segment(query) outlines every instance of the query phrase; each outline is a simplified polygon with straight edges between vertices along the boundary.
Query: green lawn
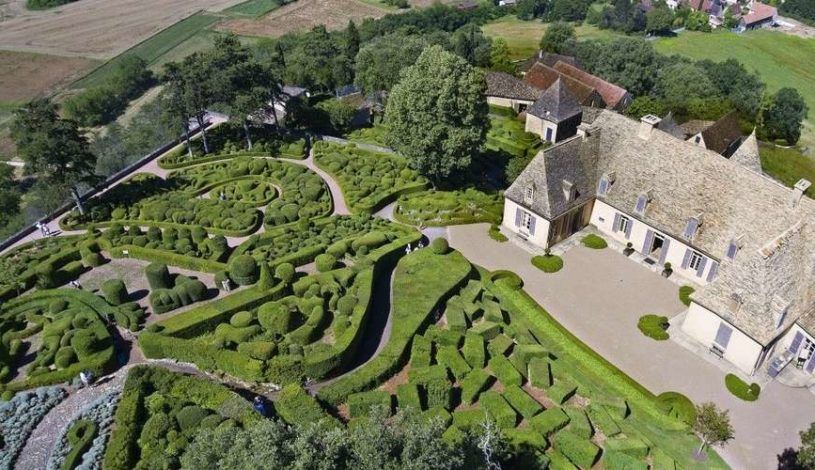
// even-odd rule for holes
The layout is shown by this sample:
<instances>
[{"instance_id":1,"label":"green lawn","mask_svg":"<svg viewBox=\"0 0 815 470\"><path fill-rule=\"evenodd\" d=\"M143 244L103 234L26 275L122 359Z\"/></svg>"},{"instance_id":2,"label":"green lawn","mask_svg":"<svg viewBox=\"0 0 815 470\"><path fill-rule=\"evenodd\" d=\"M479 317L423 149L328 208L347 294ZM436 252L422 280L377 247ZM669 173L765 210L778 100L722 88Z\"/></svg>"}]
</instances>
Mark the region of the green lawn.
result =
<instances>
[{"instance_id":1,"label":"green lawn","mask_svg":"<svg viewBox=\"0 0 815 470\"><path fill-rule=\"evenodd\" d=\"M788 86L797 88L806 101L811 111L800 142L803 146L815 146L815 131L813 127L815 115L815 39L806 39L774 31L761 30L737 34L726 32L707 33L685 32L674 38L665 38L654 43L658 51L665 54L678 54L695 59L710 59L718 61L734 58L743 63L747 68L756 70L767 84L770 92Z\"/></svg>"},{"instance_id":2,"label":"green lawn","mask_svg":"<svg viewBox=\"0 0 815 470\"><path fill-rule=\"evenodd\" d=\"M256 18L264 15L280 7L282 5L276 0L248 0L224 10L225 13L233 14L243 16L247 16Z\"/></svg>"},{"instance_id":3,"label":"green lawn","mask_svg":"<svg viewBox=\"0 0 815 470\"><path fill-rule=\"evenodd\" d=\"M485 25L481 28L487 36L492 38L501 37L507 41L513 59L524 59L530 57L538 48L539 41L549 25L538 20L526 21L520 20L516 17L508 15ZM593 26L583 25L576 28L578 39L608 39L620 35L610 30L601 30Z\"/></svg>"},{"instance_id":4,"label":"green lawn","mask_svg":"<svg viewBox=\"0 0 815 470\"><path fill-rule=\"evenodd\" d=\"M220 19L220 17L197 13L165 29L107 62L83 78L73 84L73 88L83 88L97 85L101 83L114 71L117 64L125 57L135 55L144 59L152 66L173 49L194 36Z\"/></svg>"},{"instance_id":5,"label":"green lawn","mask_svg":"<svg viewBox=\"0 0 815 470\"><path fill-rule=\"evenodd\" d=\"M760 149L761 163L763 171L791 188L799 179L804 178L815 182L815 159L801 154L797 149L791 149L779 148L769 145L761 145ZM815 188L811 188L805 193L810 197L815 197Z\"/></svg>"}]
</instances>

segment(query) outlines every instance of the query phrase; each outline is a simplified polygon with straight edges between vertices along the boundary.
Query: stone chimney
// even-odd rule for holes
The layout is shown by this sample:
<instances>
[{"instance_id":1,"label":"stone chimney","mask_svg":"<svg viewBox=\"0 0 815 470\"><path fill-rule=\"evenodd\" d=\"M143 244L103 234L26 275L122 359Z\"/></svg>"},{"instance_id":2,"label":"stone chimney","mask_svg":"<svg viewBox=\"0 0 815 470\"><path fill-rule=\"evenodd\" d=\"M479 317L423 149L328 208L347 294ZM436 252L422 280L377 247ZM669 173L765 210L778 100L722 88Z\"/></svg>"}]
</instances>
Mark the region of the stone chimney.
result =
<instances>
[{"instance_id":1,"label":"stone chimney","mask_svg":"<svg viewBox=\"0 0 815 470\"><path fill-rule=\"evenodd\" d=\"M650 114L642 117L638 133L638 137L644 140L648 140L650 137L653 130L662 120L658 117Z\"/></svg>"},{"instance_id":2,"label":"stone chimney","mask_svg":"<svg viewBox=\"0 0 815 470\"><path fill-rule=\"evenodd\" d=\"M791 209L797 207L800 201L807 189L811 186L811 182L805 179L800 179L794 186L792 192L789 203Z\"/></svg>"}]
</instances>

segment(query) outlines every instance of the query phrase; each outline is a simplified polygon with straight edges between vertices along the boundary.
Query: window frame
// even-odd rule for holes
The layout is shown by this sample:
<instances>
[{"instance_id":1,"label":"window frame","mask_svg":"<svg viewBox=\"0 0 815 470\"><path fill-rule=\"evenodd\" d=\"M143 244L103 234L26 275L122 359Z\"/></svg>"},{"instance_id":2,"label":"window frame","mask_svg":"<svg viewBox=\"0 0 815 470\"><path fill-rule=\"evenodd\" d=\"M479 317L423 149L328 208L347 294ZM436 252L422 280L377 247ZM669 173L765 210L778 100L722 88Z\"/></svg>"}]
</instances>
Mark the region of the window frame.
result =
<instances>
[{"instance_id":1,"label":"window frame","mask_svg":"<svg viewBox=\"0 0 815 470\"><path fill-rule=\"evenodd\" d=\"M620 215L619 226L617 227L617 231L620 232L627 233L629 227L631 223L631 219L627 216L622 214Z\"/></svg>"},{"instance_id":2,"label":"window frame","mask_svg":"<svg viewBox=\"0 0 815 470\"><path fill-rule=\"evenodd\" d=\"M637 198L634 209L635 213L642 215L644 215L647 207L648 201L648 196L645 194L640 194ZM640 210L640 205L642 206Z\"/></svg>"},{"instance_id":3,"label":"window frame","mask_svg":"<svg viewBox=\"0 0 815 470\"><path fill-rule=\"evenodd\" d=\"M534 199L535 194L535 190L534 185L529 184L526 189L524 195L525 200L529 203L531 203Z\"/></svg>"},{"instance_id":4,"label":"window frame","mask_svg":"<svg viewBox=\"0 0 815 470\"><path fill-rule=\"evenodd\" d=\"M521 223L520 227L526 231L528 233L532 232L531 231L530 227L533 218L532 214L526 211L522 211Z\"/></svg>"},{"instance_id":5,"label":"window frame","mask_svg":"<svg viewBox=\"0 0 815 470\"><path fill-rule=\"evenodd\" d=\"M700 264L705 256L695 250L691 250L691 255L688 266L688 269L694 271L698 270Z\"/></svg>"}]
</instances>

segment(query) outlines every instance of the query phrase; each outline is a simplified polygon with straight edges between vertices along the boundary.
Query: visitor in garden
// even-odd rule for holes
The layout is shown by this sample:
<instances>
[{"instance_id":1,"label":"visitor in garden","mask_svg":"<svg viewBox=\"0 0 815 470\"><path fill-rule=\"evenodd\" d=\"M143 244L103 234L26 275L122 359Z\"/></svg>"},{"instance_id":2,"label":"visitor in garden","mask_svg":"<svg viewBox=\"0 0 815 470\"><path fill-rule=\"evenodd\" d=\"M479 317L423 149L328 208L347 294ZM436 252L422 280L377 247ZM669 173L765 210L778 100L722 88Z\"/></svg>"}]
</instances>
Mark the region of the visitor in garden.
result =
<instances>
[{"instance_id":1,"label":"visitor in garden","mask_svg":"<svg viewBox=\"0 0 815 470\"><path fill-rule=\"evenodd\" d=\"M411 249L411 244L408 244L406 247L405 252L406 254L410 254L412 250Z\"/></svg>"},{"instance_id":2,"label":"visitor in garden","mask_svg":"<svg viewBox=\"0 0 815 470\"><path fill-rule=\"evenodd\" d=\"M267 410L265 402L262 397L258 395L254 398L253 403L253 407L257 412L263 416L267 416Z\"/></svg>"},{"instance_id":3,"label":"visitor in garden","mask_svg":"<svg viewBox=\"0 0 815 470\"><path fill-rule=\"evenodd\" d=\"M223 191L221 191L219 195L219 200L224 201L225 201L225 195Z\"/></svg>"},{"instance_id":4,"label":"visitor in garden","mask_svg":"<svg viewBox=\"0 0 815 470\"><path fill-rule=\"evenodd\" d=\"M420 249L425 247L424 242L423 244L423 240L420 240L418 244L418 248Z\"/></svg>"},{"instance_id":5,"label":"visitor in garden","mask_svg":"<svg viewBox=\"0 0 815 470\"><path fill-rule=\"evenodd\" d=\"M87 370L84 370L80 372L79 377L82 384L82 388L86 388L90 387L93 379L93 375L91 371Z\"/></svg>"},{"instance_id":6,"label":"visitor in garden","mask_svg":"<svg viewBox=\"0 0 815 470\"><path fill-rule=\"evenodd\" d=\"M68 284L77 289L81 289L82 288L81 285L78 280L73 280L69 282L70 283Z\"/></svg>"},{"instance_id":7,"label":"visitor in garden","mask_svg":"<svg viewBox=\"0 0 815 470\"><path fill-rule=\"evenodd\" d=\"M224 279L221 283L222 287L225 292L230 292L231 288L230 282L228 279Z\"/></svg>"},{"instance_id":8,"label":"visitor in garden","mask_svg":"<svg viewBox=\"0 0 815 470\"><path fill-rule=\"evenodd\" d=\"M39 230L44 237L45 234L44 229L44 225L39 221L37 221L35 225L38 230Z\"/></svg>"},{"instance_id":9,"label":"visitor in garden","mask_svg":"<svg viewBox=\"0 0 815 470\"><path fill-rule=\"evenodd\" d=\"M48 237L51 236L51 232L49 227L45 224L43 224L42 227L42 231L44 236Z\"/></svg>"}]
</instances>

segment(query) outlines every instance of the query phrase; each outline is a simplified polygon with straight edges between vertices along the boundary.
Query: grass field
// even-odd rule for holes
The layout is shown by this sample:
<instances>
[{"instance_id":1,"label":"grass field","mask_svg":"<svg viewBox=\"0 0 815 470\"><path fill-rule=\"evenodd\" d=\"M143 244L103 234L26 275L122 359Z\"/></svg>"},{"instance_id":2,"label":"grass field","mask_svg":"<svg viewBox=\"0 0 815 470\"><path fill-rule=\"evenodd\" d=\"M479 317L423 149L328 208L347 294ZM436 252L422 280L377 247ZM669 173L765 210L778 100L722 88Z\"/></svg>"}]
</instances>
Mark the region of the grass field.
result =
<instances>
[{"instance_id":1,"label":"grass field","mask_svg":"<svg viewBox=\"0 0 815 470\"><path fill-rule=\"evenodd\" d=\"M485 35L493 38L502 37L507 41L513 59L525 59L531 56L537 50L540 40L549 25L539 21L523 21L514 16L506 16L482 26ZM620 34L607 30L601 30L593 26L583 25L576 28L576 32L579 39L609 39L617 36Z\"/></svg>"},{"instance_id":2,"label":"grass field","mask_svg":"<svg viewBox=\"0 0 815 470\"><path fill-rule=\"evenodd\" d=\"M178 46L216 22L221 18L211 15L197 13L165 29L107 62L80 80L74 83L73 88L83 88L100 84L107 78L124 57L136 55L147 61L152 66L164 56Z\"/></svg>"},{"instance_id":3,"label":"grass field","mask_svg":"<svg viewBox=\"0 0 815 470\"><path fill-rule=\"evenodd\" d=\"M790 149L780 148L769 145L761 145L760 152L762 168L764 172L772 176L787 186L793 186L799 179L804 178L815 182L815 159L802 155L797 149ZM811 197L815 197L815 189L810 189L805 193Z\"/></svg>"},{"instance_id":4,"label":"grass field","mask_svg":"<svg viewBox=\"0 0 815 470\"><path fill-rule=\"evenodd\" d=\"M709 59L719 61L734 57L748 68L756 70L767 84L770 92L786 86L797 88L806 101L810 109L810 115L803 132L800 144L804 146L815 147L815 68L815 39L807 39L778 32L761 30L737 34L726 32L718 32L712 34L685 32L674 38L661 39L654 44L659 52L667 54L678 54L696 59Z\"/></svg>"},{"instance_id":5,"label":"grass field","mask_svg":"<svg viewBox=\"0 0 815 470\"><path fill-rule=\"evenodd\" d=\"M256 18L264 15L272 11L281 6L281 4L276 0L248 0L244 2L224 10L225 13L236 15L246 16Z\"/></svg>"}]
</instances>

